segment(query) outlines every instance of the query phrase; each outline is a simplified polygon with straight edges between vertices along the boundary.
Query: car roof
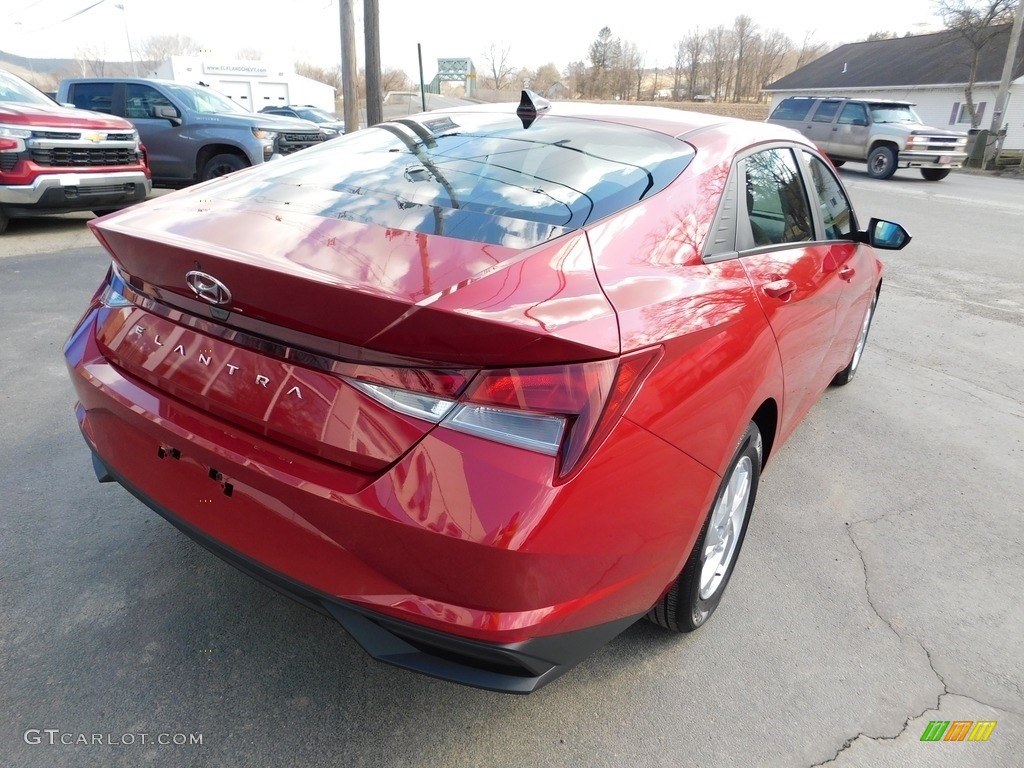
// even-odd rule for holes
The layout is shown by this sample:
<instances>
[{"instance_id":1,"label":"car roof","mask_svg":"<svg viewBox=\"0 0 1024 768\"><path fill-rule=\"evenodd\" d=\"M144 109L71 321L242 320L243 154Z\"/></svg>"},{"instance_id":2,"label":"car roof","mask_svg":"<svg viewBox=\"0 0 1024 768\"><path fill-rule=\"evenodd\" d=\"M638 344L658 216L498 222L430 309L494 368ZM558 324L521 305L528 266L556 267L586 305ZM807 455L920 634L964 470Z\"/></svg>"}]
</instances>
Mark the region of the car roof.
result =
<instances>
[{"instance_id":1,"label":"car roof","mask_svg":"<svg viewBox=\"0 0 1024 768\"><path fill-rule=\"evenodd\" d=\"M916 102L882 98L865 98L861 97L855 98L845 96L827 95L814 95L812 96L794 96L788 97L784 100L800 99L819 100L846 100L859 103L882 104L887 104L903 106L916 106Z\"/></svg>"},{"instance_id":2,"label":"car roof","mask_svg":"<svg viewBox=\"0 0 1024 768\"><path fill-rule=\"evenodd\" d=\"M799 143L809 147L814 146L798 133L788 128L768 123L686 110L663 107L567 101L551 102L551 108L537 119L543 120L545 115L606 122L649 130L678 138L696 145L711 143L726 135L732 139L752 143L771 141L785 141ZM484 104L443 109L421 114L420 118L431 119L448 114L452 115L470 113L515 113L518 103Z\"/></svg>"}]
</instances>

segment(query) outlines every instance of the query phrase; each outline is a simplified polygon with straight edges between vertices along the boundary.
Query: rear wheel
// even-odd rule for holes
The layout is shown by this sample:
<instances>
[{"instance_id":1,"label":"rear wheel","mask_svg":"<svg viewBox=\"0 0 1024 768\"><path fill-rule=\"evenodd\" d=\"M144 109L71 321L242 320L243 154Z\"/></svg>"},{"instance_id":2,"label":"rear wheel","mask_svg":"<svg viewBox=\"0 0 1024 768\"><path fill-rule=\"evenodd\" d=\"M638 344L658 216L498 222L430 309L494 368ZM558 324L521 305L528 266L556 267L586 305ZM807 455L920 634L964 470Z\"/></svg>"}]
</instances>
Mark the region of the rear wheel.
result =
<instances>
[{"instance_id":1,"label":"rear wheel","mask_svg":"<svg viewBox=\"0 0 1024 768\"><path fill-rule=\"evenodd\" d=\"M226 153L221 154L215 155L208 160L203 167L200 176L200 181L205 181L225 175L249 166L247 161L238 155Z\"/></svg>"},{"instance_id":2,"label":"rear wheel","mask_svg":"<svg viewBox=\"0 0 1024 768\"><path fill-rule=\"evenodd\" d=\"M834 167L837 168L842 167L846 162L845 160L841 160L830 158L831 161Z\"/></svg>"},{"instance_id":3,"label":"rear wheel","mask_svg":"<svg viewBox=\"0 0 1024 768\"><path fill-rule=\"evenodd\" d=\"M101 217L114 212L121 209L113 208L108 209L93 209L92 212L96 217Z\"/></svg>"},{"instance_id":4,"label":"rear wheel","mask_svg":"<svg viewBox=\"0 0 1024 768\"><path fill-rule=\"evenodd\" d=\"M867 160L867 172L870 177L880 179L888 179L895 173L897 160L895 151L890 146L878 146L871 150Z\"/></svg>"},{"instance_id":5,"label":"rear wheel","mask_svg":"<svg viewBox=\"0 0 1024 768\"><path fill-rule=\"evenodd\" d=\"M878 295L876 291L862 321L857 341L852 357L847 367L835 375L831 383L837 386L848 384L853 378L858 368L866 342L877 303Z\"/></svg>"},{"instance_id":6,"label":"rear wheel","mask_svg":"<svg viewBox=\"0 0 1024 768\"><path fill-rule=\"evenodd\" d=\"M719 489L694 548L677 580L665 597L654 606L646 616L649 620L667 629L678 632L690 632L702 626L718 606L736 563L756 496L762 462L762 437L756 425L751 422L744 433Z\"/></svg>"},{"instance_id":7,"label":"rear wheel","mask_svg":"<svg viewBox=\"0 0 1024 768\"><path fill-rule=\"evenodd\" d=\"M944 179L949 175L950 171L949 169L941 168L921 168L920 171L923 178L929 181L936 181Z\"/></svg>"}]
</instances>

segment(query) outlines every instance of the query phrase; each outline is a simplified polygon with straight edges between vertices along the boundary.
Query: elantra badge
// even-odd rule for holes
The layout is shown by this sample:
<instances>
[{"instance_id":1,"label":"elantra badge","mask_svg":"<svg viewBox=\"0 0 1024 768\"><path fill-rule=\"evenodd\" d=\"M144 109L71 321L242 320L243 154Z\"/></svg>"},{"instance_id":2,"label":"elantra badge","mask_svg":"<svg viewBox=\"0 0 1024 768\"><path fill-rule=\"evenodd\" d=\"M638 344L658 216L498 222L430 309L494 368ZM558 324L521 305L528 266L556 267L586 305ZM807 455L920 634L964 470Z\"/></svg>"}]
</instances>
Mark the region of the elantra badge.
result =
<instances>
[{"instance_id":1,"label":"elantra badge","mask_svg":"<svg viewBox=\"0 0 1024 768\"><path fill-rule=\"evenodd\" d=\"M197 297L213 305L225 305L231 302L231 293L227 287L215 277L200 271L189 271L186 275L186 281L190 289L195 293Z\"/></svg>"}]
</instances>

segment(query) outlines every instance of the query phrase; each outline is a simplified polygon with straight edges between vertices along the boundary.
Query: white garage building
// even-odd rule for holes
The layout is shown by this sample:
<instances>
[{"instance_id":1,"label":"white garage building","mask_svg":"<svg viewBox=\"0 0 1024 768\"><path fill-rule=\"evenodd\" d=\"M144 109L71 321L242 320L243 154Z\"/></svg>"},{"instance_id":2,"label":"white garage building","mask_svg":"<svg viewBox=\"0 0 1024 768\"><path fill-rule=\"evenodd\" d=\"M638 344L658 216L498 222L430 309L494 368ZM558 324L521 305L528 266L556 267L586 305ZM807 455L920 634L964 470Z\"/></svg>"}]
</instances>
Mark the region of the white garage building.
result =
<instances>
[{"instance_id":1,"label":"white garage building","mask_svg":"<svg viewBox=\"0 0 1024 768\"><path fill-rule=\"evenodd\" d=\"M173 56L150 73L151 77L193 84L201 82L224 94L249 111L258 112L267 106L282 106L290 104L313 105L331 113L335 112L335 89L331 86L297 74L292 66L259 61L218 59L207 57Z\"/></svg>"},{"instance_id":2,"label":"white garage building","mask_svg":"<svg viewBox=\"0 0 1024 768\"><path fill-rule=\"evenodd\" d=\"M966 106L965 87L969 78L972 51L962 36L953 30L933 34L845 44L763 89L772 97L772 110L784 97L810 95L890 99L914 102L918 113L926 124L960 130L971 129L970 113ZM973 92L980 128L990 128L996 95L1010 38L1011 24L990 27L988 42L981 50ZM1003 149L1024 150L1024 48L1022 44L1012 72L1009 99L999 124L1007 129Z\"/></svg>"}]
</instances>

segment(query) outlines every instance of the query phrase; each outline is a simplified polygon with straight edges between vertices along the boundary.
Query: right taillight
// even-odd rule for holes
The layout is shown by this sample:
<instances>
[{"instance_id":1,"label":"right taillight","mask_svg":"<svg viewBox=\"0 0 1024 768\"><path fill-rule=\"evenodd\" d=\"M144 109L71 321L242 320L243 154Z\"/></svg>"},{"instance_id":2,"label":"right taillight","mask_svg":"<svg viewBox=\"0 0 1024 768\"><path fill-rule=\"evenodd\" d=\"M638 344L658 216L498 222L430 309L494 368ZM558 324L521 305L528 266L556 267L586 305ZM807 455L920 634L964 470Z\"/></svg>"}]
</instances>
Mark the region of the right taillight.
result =
<instances>
[{"instance_id":1,"label":"right taillight","mask_svg":"<svg viewBox=\"0 0 1024 768\"><path fill-rule=\"evenodd\" d=\"M440 426L509 445L559 457L559 476L567 475L577 466L589 448L600 443L631 401L641 383L660 355L660 348L648 348L617 359L548 366L480 370L460 393L463 371L451 378L442 375L443 384L438 386L439 371L426 377L412 369L388 369L387 382L379 375L346 377L361 391L394 410L436 423Z\"/></svg>"}]
</instances>

